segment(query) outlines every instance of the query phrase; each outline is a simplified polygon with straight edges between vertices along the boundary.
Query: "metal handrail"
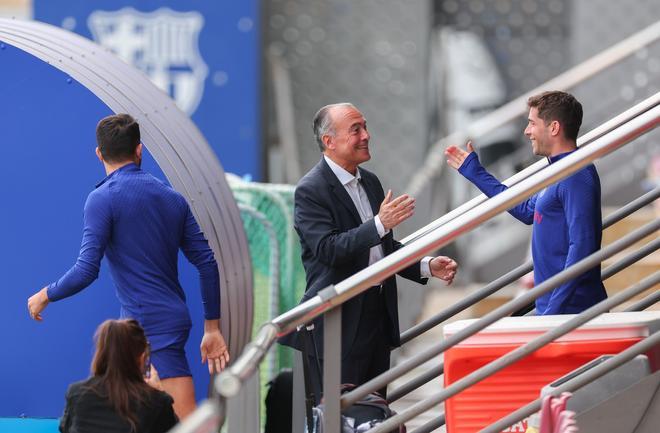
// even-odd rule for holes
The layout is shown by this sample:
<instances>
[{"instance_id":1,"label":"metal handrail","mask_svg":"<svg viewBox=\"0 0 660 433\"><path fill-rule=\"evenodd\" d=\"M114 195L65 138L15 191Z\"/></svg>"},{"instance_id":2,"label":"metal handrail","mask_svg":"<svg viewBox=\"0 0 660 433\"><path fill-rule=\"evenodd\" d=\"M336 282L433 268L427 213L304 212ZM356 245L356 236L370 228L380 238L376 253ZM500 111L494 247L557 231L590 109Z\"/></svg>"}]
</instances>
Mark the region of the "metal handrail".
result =
<instances>
[{"instance_id":1,"label":"metal handrail","mask_svg":"<svg viewBox=\"0 0 660 433\"><path fill-rule=\"evenodd\" d=\"M656 238L645 245L641 248L633 252L620 261L615 263L603 270L601 277L603 281L607 279L636 262L656 251L660 246L660 238Z\"/></svg>"},{"instance_id":2,"label":"metal handrail","mask_svg":"<svg viewBox=\"0 0 660 433\"><path fill-rule=\"evenodd\" d=\"M622 311L626 312L636 312L644 310L649 307L660 301L660 290L653 293L642 299L636 303L631 305Z\"/></svg>"},{"instance_id":3,"label":"metal handrail","mask_svg":"<svg viewBox=\"0 0 660 433\"><path fill-rule=\"evenodd\" d=\"M185 422L177 424L169 433L216 433L219 426L223 424L226 416L224 405L218 399L207 399L191 414L186 418Z\"/></svg>"},{"instance_id":4,"label":"metal handrail","mask_svg":"<svg viewBox=\"0 0 660 433\"><path fill-rule=\"evenodd\" d=\"M418 196L424 186L444 162L442 151L447 145L463 141L466 137L479 138L509 123L526 112L526 102L529 97L548 89L567 90L629 56L633 54L640 49L660 39L660 21L651 25L581 63L486 115L473 123L464 131L457 131L439 140L432 145L425 159L422 168L415 173L405 190L413 196Z\"/></svg>"},{"instance_id":5,"label":"metal handrail","mask_svg":"<svg viewBox=\"0 0 660 433\"><path fill-rule=\"evenodd\" d=\"M598 365L551 391L549 395L558 396L563 392L574 391L590 383L609 372L629 361L637 356L650 350L655 346L660 344L660 331L657 331L639 342L633 345L599 365ZM478 433L497 433L541 409L541 398L534 401L492 424Z\"/></svg>"},{"instance_id":6,"label":"metal handrail","mask_svg":"<svg viewBox=\"0 0 660 433\"><path fill-rule=\"evenodd\" d=\"M403 332L400 337L402 345L406 343L443 322L496 292L505 286L515 281L524 275L533 270L533 262L530 260L517 267L478 290L472 293L444 310ZM603 219L602 225L603 231L607 228L652 202L660 197L660 187L657 187L627 204Z\"/></svg>"},{"instance_id":7,"label":"metal handrail","mask_svg":"<svg viewBox=\"0 0 660 433\"><path fill-rule=\"evenodd\" d=\"M591 143L590 145L579 149L557 162L513 186L464 214L461 219L449 222L428 235L414 241L363 270L335 285L322 290L314 297L276 318L262 327L257 335L257 342L248 346L232 366L217 377L215 386L219 394L225 397L237 395L243 381L252 374L268 349L274 342L277 336L282 336L292 331L298 326L308 322L366 290L371 286L400 270L409 266L431 252L451 242L460 235L474 228L483 222L504 211L547 186L577 171L596 159L609 153L656 127L660 121L660 107L656 106L648 111Z\"/></svg>"},{"instance_id":8,"label":"metal handrail","mask_svg":"<svg viewBox=\"0 0 660 433\"><path fill-rule=\"evenodd\" d=\"M603 260L612 256L652 233L660 229L660 218L621 238L602 249L581 260L572 266L562 271L525 293L490 312L474 323L442 341L437 346L432 347L394 367L341 397L343 407L347 407L353 404L366 395L385 386L395 379L400 377L408 371L443 353L448 349L489 326L498 320L527 305L543 294L548 292L566 281L573 279L602 262Z\"/></svg>"},{"instance_id":9,"label":"metal handrail","mask_svg":"<svg viewBox=\"0 0 660 433\"><path fill-rule=\"evenodd\" d=\"M386 433L423 412L455 395L469 387L487 378L517 361L531 354L542 347L593 319L603 313L660 283L660 270L627 289L593 306L562 324L548 331L458 380L443 390L432 396L419 402L402 412L388 419L369 431L373 433Z\"/></svg>"},{"instance_id":10,"label":"metal handrail","mask_svg":"<svg viewBox=\"0 0 660 433\"><path fill-rule=\"evenodd\" d=\"M389 392L388 391L387 400L389 404L401 398L416 389L433 379L443 374L444 370L444 362L441 362L439 365L432 368L414 378L408 382Z\"/></svg>"},{"instance_id":11,"label":"metal handrail","mask_svg":"<svg viewBox=\"0 0 660 433\"><path fill-rule=\"evenodd\" d=\"M660 103L660 93L656 93L588 132L577 139L578 148L584 146L590 143L656 106ZM456 218L483 202L488 198L485 194L481 194L463 204L402 239L401 243L405 245L427 234L431 231ZM513 185L548 166L547 158L544 158L506 179L502 183L507 186ZM459 141L454 141L447 144L455 144ZM442 155L442 149L438 151Z\"/></svg>"},{"instance_id":12,"label":"metal handrail","mask_svg":"<svg viewBox=\"0 0 660 433\"><path fill-rule=\"evenodd\" d=\"M649 242L639 249L631 253L612 265L602 270L601 275L601 280L604 281L636 262L647 256L660 248L660 237ZM392 402L398 399L431 380L443 374L443 364L440 365L412 379L408 382L393 390L388 395L388 401Z\"/></svg>"},{"instance_id":13,"label":"metal handrail","mask_svg":"<svg viewBox=\"0 0 660 433\"><path fill-rule=\"evenodd\" d=\"M418 428L409 433L429 433L444 425L446 421L446 417L444 413L436 418L430 420L426 423Z\"/></svg>"}]
</instances>

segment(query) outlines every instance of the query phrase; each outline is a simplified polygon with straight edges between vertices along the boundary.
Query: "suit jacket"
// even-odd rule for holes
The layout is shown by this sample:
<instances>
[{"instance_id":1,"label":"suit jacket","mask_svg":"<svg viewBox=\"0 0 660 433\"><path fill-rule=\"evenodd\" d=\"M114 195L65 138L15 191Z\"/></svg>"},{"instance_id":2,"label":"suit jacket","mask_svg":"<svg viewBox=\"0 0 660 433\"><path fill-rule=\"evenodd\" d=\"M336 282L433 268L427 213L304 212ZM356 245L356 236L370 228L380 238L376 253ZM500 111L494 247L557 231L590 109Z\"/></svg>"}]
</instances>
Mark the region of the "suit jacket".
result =
<instances>
[{"instance_id":1,"label":"suit jacket","mask_svg":"<svg viewBox=\"0 0 660 433\"><path fill-rule=\"evenodd\" d=\"M381 239L373 219L363 223L351 198L323 157L320 162L301 179L296 188L294 207L294 226L300 238L303 264L306 272L306 290L301 303L315 296L319 290L343 280L367 267L369 263L370 247L382 244L385 256L401 248L402 244L395 240L391 231ZM343 304L342 317L342 351L344 357L353 345L362 309L362 296L357 296ZM392 347L400 346L396 280L393 276L383 281L383 294L387 313L389 338ZM363 187L371 204L373 214L377 215L385 194L378 177L366 169L360 168ZM421 277L419 263L399 271L400 276L424 284L428 281ZM314 336L321 358L322 354L323 321L322 317L314 321ZM294 332L280 339L282 343L301 350L298 333Z\"/></svg>"}]
</instances>

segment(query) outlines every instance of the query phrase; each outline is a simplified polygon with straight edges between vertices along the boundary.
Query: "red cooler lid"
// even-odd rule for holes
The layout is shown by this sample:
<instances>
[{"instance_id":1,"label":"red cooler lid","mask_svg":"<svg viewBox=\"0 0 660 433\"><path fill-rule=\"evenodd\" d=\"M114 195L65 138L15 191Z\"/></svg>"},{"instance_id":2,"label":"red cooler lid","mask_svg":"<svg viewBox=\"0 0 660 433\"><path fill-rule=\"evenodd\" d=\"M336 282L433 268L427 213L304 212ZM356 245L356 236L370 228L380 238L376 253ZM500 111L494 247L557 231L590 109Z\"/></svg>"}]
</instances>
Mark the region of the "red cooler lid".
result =
<instances>
[{"instance_id":1,"label":"red cooler lid","mask_svg":"<svg viewBox=\"0 0 660 433\"><path fill-rule=\"evenodd\" d=\"M624 312L606 313L596 318L556 340L557 342L607 340L646 337L660 329L660 311L645 311L641 312ZM539 316L505 317L458 344L459 345L479 345L521 343L528 342L551 329L558 327L577 315L553 315L551 316ZM443 336L448 337L476 322L478 319L456 321L443 327Z\"/></svg>"}]
</instances>

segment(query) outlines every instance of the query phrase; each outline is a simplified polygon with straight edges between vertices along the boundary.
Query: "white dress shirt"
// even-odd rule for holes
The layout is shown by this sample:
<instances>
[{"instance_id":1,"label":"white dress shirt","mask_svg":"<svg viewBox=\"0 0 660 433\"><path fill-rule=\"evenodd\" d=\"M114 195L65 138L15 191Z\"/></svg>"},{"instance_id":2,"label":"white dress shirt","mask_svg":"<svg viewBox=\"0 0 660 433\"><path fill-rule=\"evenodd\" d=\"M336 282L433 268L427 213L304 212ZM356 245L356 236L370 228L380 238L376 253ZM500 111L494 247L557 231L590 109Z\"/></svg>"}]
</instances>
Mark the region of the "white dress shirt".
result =
<instances>
[{"instance_id":1,"label":"white dress shirt","mask_svg":"<svg viewBox=\"0 0 660 433\"><path fill-rule=\"evenodd\" d=\"M333 172L345 189L351 198L363 223L373 219L378 233L381 238L390 232L385 229L378 215L374 216L368 197L361 182L361 178L360 169L358 168L355 176L334 162L327 155L323 155L325 160ZM370 248L369 265L371 265L384 257L383 249L381 244ZM432 257L425 257L420 263L420 270L421 276L427 278L431 277L430 267L429 263Z\"/></svg>"}]
</instances>

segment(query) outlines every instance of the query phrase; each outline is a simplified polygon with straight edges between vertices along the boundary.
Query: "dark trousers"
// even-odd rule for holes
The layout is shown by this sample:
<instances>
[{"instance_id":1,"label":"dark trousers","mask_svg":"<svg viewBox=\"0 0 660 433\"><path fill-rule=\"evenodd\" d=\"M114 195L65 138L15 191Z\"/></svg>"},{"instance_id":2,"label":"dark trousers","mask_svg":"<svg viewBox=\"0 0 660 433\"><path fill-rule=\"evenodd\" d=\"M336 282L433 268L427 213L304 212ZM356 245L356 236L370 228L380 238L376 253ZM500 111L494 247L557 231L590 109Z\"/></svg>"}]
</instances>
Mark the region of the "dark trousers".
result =
<instances>
[{"instance_id":1,"label":"dark trousers","mask_svg":"<svg viewBox=\"0 0 660 433\"><path fill-rule=\"evenodd\" d=\"M341 361L341 382L354 384L359 386L386 371L390 368L390 350L391 344L388 337L389 319L385 307L383 298L379 287L374 287L360 296L364 296L361 316L358 324L358 328L354 342L348 353L345 353ZM308 354L312 386L317 404L319 404L322 393L322 377L323 359L317 360L312 354ZM386 386L377 391L386 398Z\"/></svg>"}]
</instances>

